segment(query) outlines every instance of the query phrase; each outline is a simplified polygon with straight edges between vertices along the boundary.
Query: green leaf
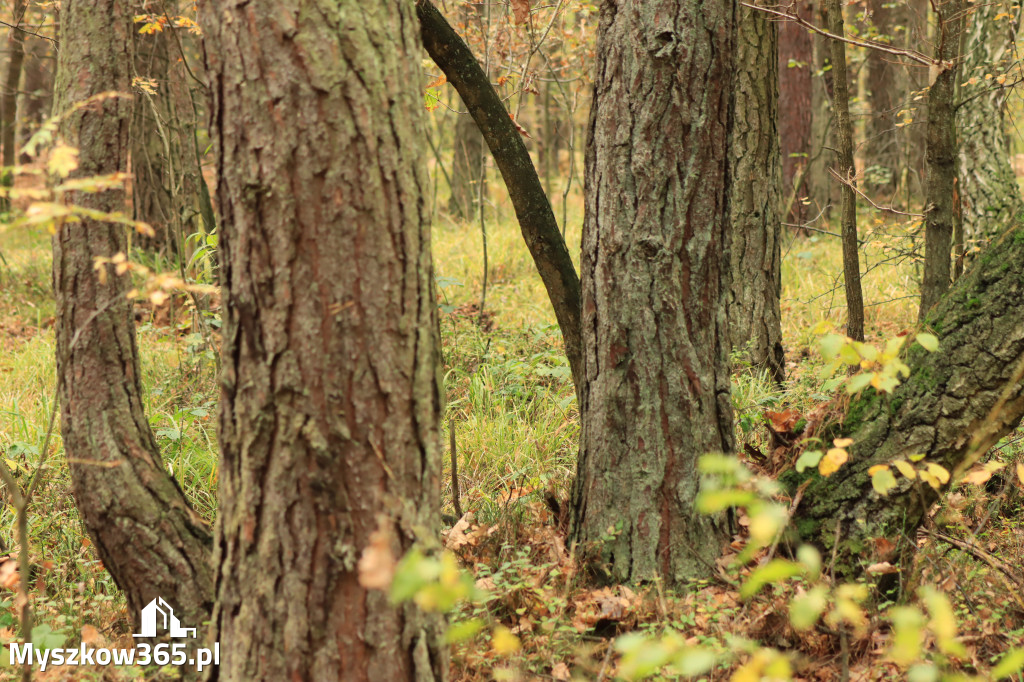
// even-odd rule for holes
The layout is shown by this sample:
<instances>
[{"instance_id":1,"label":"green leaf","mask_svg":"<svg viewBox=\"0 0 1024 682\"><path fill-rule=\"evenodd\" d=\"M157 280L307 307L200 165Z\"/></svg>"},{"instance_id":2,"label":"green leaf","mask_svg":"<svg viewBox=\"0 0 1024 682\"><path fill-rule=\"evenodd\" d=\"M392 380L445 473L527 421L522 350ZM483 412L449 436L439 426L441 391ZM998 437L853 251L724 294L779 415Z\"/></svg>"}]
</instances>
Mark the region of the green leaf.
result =
<instances>
[{"instance_id":1,"label":"green leaf","mask_svg":"<svg viewBox=\"0 0 1024 682\"><path fill-rule=\"evenodd\" d=\"M928 333L918 333L915 340L924 348L928 351L933 352L937 350L939 346L939 341L937 337Z\"/></svg>"},{"instance_id":2,"label":"green leaf","mask_svg":"<svg viewBox=\"0 0 1024 682\"><path fill-rule=\"evenodd\" d=\"M740 589L740 595L745 599L754 595L766 584L778 582L800 575L804 572L803 567L795 562L780 559L776 559L754 570Z\"/></svg>"},{"instance_id":3,"label":"green leaf","mask_svg":"<svg viewBox=\"0 0 1024 682\"><path fill-rule=\"evenodd\" d=\"M877 493L883 496L887 495L890 490L896 487L897 483L892 471L887 468L878 471L873 474L871 478L872 482L872 486Z\"/></svg>"},{"instance_id":4,"label":"green leaf","mask_svg":"<svg viewBox=\"0 0 1024 682\"><path fill-rule=\"evenodd\" d=\"M823 358L830 360L836 357L847 340L845 337L837 334L829 334L821 338L818 343L819 347L819 351Z\"/></svg>"},{"instance_id":5,"label":"green leaf","mask_svg":"<svg viewBox=\"0 0 1024 682\"><path fill-rule=\"evenodd\" d=\"M469 640L482 630L484 626L483 622L478 619L473 618L468 620L457 622L448 627L445 633L445 639L446 643L451 644Z\"/></svg>"},{"instance_id":6,"label":"green leaf","mask_svg":"<svg viewBox=\"0 0 1024 682\"><path fill-rule=\"evenodd\" d=\"M807 592L797 596L790 602L790 621L793 627L798 630L807 630L814 626L820 616L828 605L827 590L824 586L819 585Z\"/></svg>"},{"instance_id":7,"label":"green leaf","mask_svg":"<svg viewBox=\"0 0 1024 682\"><path fill-rule=\"evenodd\" d=\"M996 666L991 670L991 678L996 680L1018 674L1024 669L1024 648L1016 648L1007 652Z\"/></svg>"},{"instance_id":8,"label":"green leaf","mask_svg":"<svg viewBox=\"0 0 1024 682\"><path fill-rule=\"evenodd\" d=\"M687 676L695 676L700 675L712 669L715 663L716 657L714 652L706 647L696 646L686 647L672 660L672 665L679 674Z\"/></svg>"},{"instance_id":9,"label":"green leaf","mask_svg":"<svg viewBox=\"0 0 1024 682\"><path fill-rule=\"evenodd\" d=\"M861 373L849 378L846 389L848 394L855 394L867 387L871 382L874 373Z\"/></svg>"},{"instance_id":10,"label":"green leaf","mask_svg":"<svg viewBox=\"0 0 1024 682\"><path fill-rule=\"evenodd\" d=\"M817 467L824 454L822 451L812 450L805 450L800 456L796 462L795 467L797 472L801 473L808 468Z\"/></svg>"}]
</instances>

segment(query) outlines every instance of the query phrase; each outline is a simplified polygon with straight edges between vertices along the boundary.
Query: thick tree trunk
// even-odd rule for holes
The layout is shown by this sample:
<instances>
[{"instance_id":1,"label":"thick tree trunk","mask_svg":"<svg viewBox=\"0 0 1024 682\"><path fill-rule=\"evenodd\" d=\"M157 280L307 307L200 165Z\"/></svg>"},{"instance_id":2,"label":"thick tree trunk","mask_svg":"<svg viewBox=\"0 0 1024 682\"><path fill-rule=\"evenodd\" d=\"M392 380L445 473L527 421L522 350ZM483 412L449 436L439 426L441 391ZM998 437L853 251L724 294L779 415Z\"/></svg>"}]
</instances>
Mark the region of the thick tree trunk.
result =
<instances>
[{"instance_id":1,"label":"thick tree trunk","mask_svg":"<svg viewBox=\"0 0 1024 682\"><path fill-rule=\"evenodd\" d=\"M905 99L900 83L902 68L894 56L875 50L867 50L866 59L868 100L871 110L871 116L867 121L864 147L865 165L870 171L867 175L870 180L864 184L870 189L888 199L895 193L900 176L904 147L906 143L902 128L896 127L898 113ZM870 23L875 32L868 34L895 44L904 44L906 34L897 35L897 31L906 24L906 6L902 3L892 3L887 0L869 0Z\"/></svg>"},{"instance_id":2,"label":"thick tree trunk","mask_svg":"<svg viewBox=\"0 0 1024 682\"><path fill-rule=\"evenodd\" d=\"M782 217L790 222L801 222L807 217L805 204L799 199L808 193L808 166L812 149L812 75L815 69L812 37L810 32L791 21L778 22L778 63L779 85L778 120L782 165L782 192L784 197L794 196L788 216ZM800 16L811 22L814 18L813 1L803 0L796 3L795 9Z\"/></svg>"},{"instance_id":3,"label":"thick tree trunk","mask_svg":"<svg viewBox=\"0 0 1024 682\"><path fill-rule=\"evenodd\" d=\"M469 114L459 114L456 121L453 145L452 180L451 193L448 206L449 212L452 216L466 220L473 219L477 213L481 190L481 183L485 182L485 177L482 172L484 165L484 141L475 122Z\"/></svg>"},{"instance_id":4,"label":"thick tree trunk","mask_svg":"<svg viewBox=\"0 0 1024 682\"><path fill-rule=\"evenodd\" d=\"M1002 2L976 4L968 23L960 82L977 77L978 83L960 89L960 104L957 112L960 141L958 160L963 227L968 246L982 246L1024 210L1019 187L1010 161L1009 146L1005 130L1006 101L1010 91L984 76L989 73L1002 74L1010 68L1019 21L1020 8ZM1008 14L1014 17L1008 21L1004 16Z\"/></svg>"},{"instance_id":5,"label":"thick tree trunk","mask_svg":"<svg viewBox=\"0 0 1024 682\"><path fill-rule=\"evenodd\" d=\"M441 402L425 176L420 167L424 132L415 84L420 79L418 27L411 3L359 2L322 3L300 0L284 11L276 0L202 4L212 102L212 132L218 146L218 204L222 212L223 278L225 310L221 420L220 516L216 541L218 589L214 626L221 648L221 680L400 681L445 680L447 665L438 620L411 604L394 606L386 593L362 587L356 564L372 542L384 544L397 557L412 545L416 528L432 528L438 523L440 462L439 425Z\"/></svg>"},{"instance_id":6,"label":"thick tree trunk","mask_svg":"<svg viewBox=\"0 0 1024 682\"><path fill-rule=\"evenodd\" d=\"M936 51L935 55L940 64L932 67L934 78L928 93L927 151L927 177L925 209L925 253L919 319L923 321L929 311L949 288L951 281L951 251L955 220L956 165L957 155L955 95L958 75L957 59L960 53L960 41L964 22L962 15L965 0L947 0L939 6Z\"/></svg>"},{"instance_id":7,"label":"thick tree trunk","mask_svg":"<svg viewBox=\"0 0 1024 682\"><path fill-rule=\"evenodd\" d=\"M702 516L693 509L698 488L697 459L706 452L729 452L733 446L724 297L723 251L727 245L728 143L734 64L734 25L737 7L733 0L679 0L652 4L604 2L600 10L595 85L586 155L586 210L582 251L584 376L580 391L581 449L573 497L572 536L585 553L596 544L611 579L634 582L662 577L669 585L709 573L725 530L721 519Z\"/></svg>"},{"instance_id":8,"label":"thick tree trunk","mask_svg":"<svg viewBox=\"0 0 1024 682\"><path fill-rule=\"evenodd\" d=\"M857 230L856 197L853 187L856 174L853 152L853 129L850 116L845 43L838 40L831 40L831 49L834 101L833 109L835 114L834 128L837 145L836 157L839 175L843 183L841 189L841 226L845 296L847 304L847 335L855 340L864 341L864 307L859 266L859 250ZM829 33L836 35L844 35L844 24L840 0L826 0Z\"/></svg>"},{"instance_id":9,"label":"thick tree trunk","mask_svg":"<svg viewBox=\"0 0 1024 682\"><path fill-rule=\"evenodd\" d=\"M158 596L169 602L186 627L200 627L212 608L213 584L208 531L165 468L143 408L138 355L127 278L108 272L104 284L98 277L93 260L126 251L125 226L83 219L80 223L62 223L53 239L53 281L56 299L57 372L63 438L78 508L106 568L126 595L130 612L137 617L142 607ZM131 16L122 0L69 0L63 4L57 92L67 106L102 93L127 91ZM68 143L80 148L77 178L125 171L131 102L119 96L82 109L64 120L61 131ZM102 212L124 211L125 193L121 190L98 193L69 193L68 202Z\"/></svg>"},{"instance_id":10,"label":"thick tree trunk","mask_svg":"<svg viewBox=\"0 0 1024 682\"><path fill-rule=\"evenodd\" d=\"M863 568L859 562L879 560L872 552L879 537L913 549L915 532L936 497L935 491L919 479L912 481L897 475L900 484L884 498L873 491L867 469L916 454L927 455L922 463L933 462L951 471L964 467L968 457L978 457L1020 423L1024 408L1024 294L1024 229L1019 224L985 252L973 269L955 285L928 316L927 322L940 338L939 352L928 353L916 346L909 355L910 377L888 397L868 389L850 404L841 432L854 439L849 461L827 480L810 471L805 476L813 479L796 514L796 526L803 537L831 551L838 537L837 569L849 575ZM800 484L799 475L791 483Z\"/></svg>"},{"instance_id":11,"label":"thick tree trunk","mask_svg":"<svg viewBox=\"0 0 1024 682\"><path fill-rule=\"evenodd\" d=\"M730 229L730 273L727 300L731 348L737 352L743 352L754 365L767 368L775 381L782 382L785 376L785 360L782 342L780 299L781 290L780 207L781 183L779 140L776 126L779 93L776 78L777 24L766 15L742 6L737 33L736 76L732 92L734 119L729 149L730 173L729 221Z\"/></svg>"}]
</instances>

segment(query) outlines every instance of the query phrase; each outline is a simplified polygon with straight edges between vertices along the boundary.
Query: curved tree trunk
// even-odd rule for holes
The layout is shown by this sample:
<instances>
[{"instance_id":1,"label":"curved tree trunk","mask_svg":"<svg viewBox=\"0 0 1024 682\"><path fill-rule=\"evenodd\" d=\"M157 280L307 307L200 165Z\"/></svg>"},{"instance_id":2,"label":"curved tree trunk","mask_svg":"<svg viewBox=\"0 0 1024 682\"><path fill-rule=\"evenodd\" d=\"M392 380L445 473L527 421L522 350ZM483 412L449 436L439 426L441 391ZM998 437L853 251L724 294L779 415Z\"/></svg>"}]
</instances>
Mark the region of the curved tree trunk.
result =
<instances>
[{"instance_id":1,"label":"curved tree trunk","mask_svg":"<svg viewBox=\"0 0 1024 682\"><path fill-rule=\"evenodd\" d=\"M130 283L110 270L104 283L98 278L93 259L126 251L125 226L83 219L80 223L61 224L53 240L53 281L56 299L57 371L62 433L78 508L106 568L127 597L129 609L137 618L143 606L158 596L168 601L186 626L199 627L212 609L213 584L208 531L165 468L144 411L131 301L125 295ZM130 14L122 0L69 0L63 4L57 90L66 107L102 93L128 90ZM77 178L125 171L131 104L121 96L82 109L63 120L62 133L67 142L80 148ZM98 193L68 193L69 202L102 212L123 211L126 199L123 190Z\"/></svg>"},{"instance_id":2,"label":"curved tree trunk","mask_svg":"<svg viewBox=\"0 0 1024 682\"><path fill-rule=\"evenodd\" d=\"M441 400L425 177L420 167L424 132L415 84L420 80L418 29L412 3L296 1L285 12L276 0L202 4L213 112L212 135L218 145L218 201L222 214L224 326L221 420L220 517L216 542L218 589L214 628L222 650L221 680L426 681L446 679L447 665L438 620L411 604L393 606L386 593L362 586L356 564L372 542L399 556L413 544L415 529L435 527L439 510Z\"/></svg>"},{"instance_id":3,"label":"curved tree trunk","mask_svg":"<svg viewBox=\"0 0 1024 682\"><path fill-rule=\"evenodd\" d=\"M982 246L1024 210L1019 187L1009 157L1009 145L1005 131L1006 99L1011 91L984 77L990 73L1001 74L1010 69L1020 10L1002 2L976 4L969 19L960 82L976 77L979 83L961 89L961 103L958 109L958 128L961 136L958 162L964 236L969 246ZM1012 14L1014 19L994 18L1001 15Z\"/></svg>"},{"instance_id":4,"label":"curved tree trunk","mask_svg":"<svg viewBox=\"0 0 1024 682\"><path fill-rule=\"evenodd\" d=\"M985 252L973 269L955 285L928 316L927 322L940 338L939 351L930 354L915 346L909 355L910 377L888 397L869 389L850 403L841 432L854 440L849 461L827 480L810 471L803 477L813 479L796 514L796 526L803 537L831 551L838 536L837 570L850 575L864 568L859 561L880 559L871 555L879 537L912 549L915 531L938 494L919 479L913 481L897 476L900 484L884 498L872 490L868 468L918 454L952 472L966 467L1019 424L1024 411L1024 231L1019 223Z\"/></svg>"},{"instance_id":5,"label":"curved tree trunk","mask_svg":"<svg viewBox=\"0 0 1024 682\"><path fill-rule=\"evenodd\" d=\"M572 535L584 551L596 544L613 581L641 581L662 577L669 585L709 573L725 532L721 519L698 515L693 506L698 489L697 459L706 452L728 452L733 446L724 297L723 255L728 237L728 168L727 155L734 62L734 24L737 6L732 0L673 0L655 4L602 2L597 43L597 65L585 167L587 190L582 259L584 379L580 389L581 449L573 495Z\"/></svg>"},{"instance_id":6,"label":"curved tree trunk","mask_svg":"<svg viewBox=\"0 0 1024 682\"><path fill-rule=\"evenodd\" d=\"M767 368L775 382L784 381L785 360L782 342L780 299L781 291L780 205L781 181L779 138L776 126L779 92L776 78L777 24L765 15L750 8L742 7L737 31L736 78L733 89L734 119L729 148L730 170L729 224L730 228L730 273L727 303L731 347L736 352L743 352L752 364Z\"/></svg>"}]
</instances>

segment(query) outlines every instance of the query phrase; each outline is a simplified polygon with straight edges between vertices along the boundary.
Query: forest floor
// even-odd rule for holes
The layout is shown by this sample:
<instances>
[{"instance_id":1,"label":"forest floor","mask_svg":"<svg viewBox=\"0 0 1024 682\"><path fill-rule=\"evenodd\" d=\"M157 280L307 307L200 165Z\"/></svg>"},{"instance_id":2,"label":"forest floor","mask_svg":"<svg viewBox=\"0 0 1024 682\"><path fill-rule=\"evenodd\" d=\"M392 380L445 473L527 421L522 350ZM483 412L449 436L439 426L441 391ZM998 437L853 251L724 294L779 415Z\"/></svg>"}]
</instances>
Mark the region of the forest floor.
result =
<instances>
[{"instance_id":1,"label":"forest floor","mask_svg":"<svg viewBox=\"0 0 1024 682\"><path fill-rule=\"evenodd\" d=\"M977 549L968 553L932 536L921 536L915 565L904 569L909 584L933 584L952 601L964 650L956 655L938 652L935 637L923 629L921 660L897 662L886 656L895 604L873 602L858 625L794 629L787 614L789 600L806 589L799 581L779 582L749 598L741 597L738 584L764 552L742 567L720 562L720 577L669 593L658 586L595 588L578 575L545 494L564 501L574 472L579 427L577 407L553 314L514 220L487 217L488 286L481 313L483 249L479 223L456 223L438 215L433 233L447 395L445 427L455 424L462 508L472 514L442 538L491 597L455 612L456 623L478 618L516 636L502 644L488 627L453 646L453 680L610 680L626 671L620 654L632 631L650 635L656 643L639 653L656 662L668 632L688 644L705 644L720 656L708 679L725 679L743 669L755 679L769 671L761 646L787 652L794 678L808 680L939 679L931 673L985 674L1004 652L1024 639L1024 612L1018 588L978 556L991 556L1017 567L1024 565L1024 517L1019 483L966 485L950 494L935 514L947 534L976 540ZM778 447L775 433L833 400L814 342L824 333L841 330L844 314L839 240L830 234L785 235L782 303L788 379L780 389L736 358L733 391L738 449L749 458L790 465L793 450ZM0 226L0 448L0 454L23 483L37 467L54 399L54 350L49 235L45 230ZM192 311L178 298L162 306L139 305L137 317L147 411L167 464L197 509L212 522L216 510L217 466L215 341L204 337ZM75 510L58 429L29 515L38 642L131 647L131 619L119 594L93 552ZM868 341L882 343L914 327L919 265L904 253L913 243L907 227L864 216L861 227ZM156 678L173 673L149 668L55 668L35 675L39 680ZM18 579L13 560L0 561L0 644L16 637L13 587ZM1002 441L991 456L1011 466L1023 457L1024 437L1019 432ZM15 515L9 503L0 510L0 539L14 552ZM570 209L568 244L579 245L578 201ZM446 456L444 512L453 514L451 478ZM14 678L13 669L0 667L0 679ZM734 539L734 551L746 541L742 534Z\"/></svg>"}]
</instances>

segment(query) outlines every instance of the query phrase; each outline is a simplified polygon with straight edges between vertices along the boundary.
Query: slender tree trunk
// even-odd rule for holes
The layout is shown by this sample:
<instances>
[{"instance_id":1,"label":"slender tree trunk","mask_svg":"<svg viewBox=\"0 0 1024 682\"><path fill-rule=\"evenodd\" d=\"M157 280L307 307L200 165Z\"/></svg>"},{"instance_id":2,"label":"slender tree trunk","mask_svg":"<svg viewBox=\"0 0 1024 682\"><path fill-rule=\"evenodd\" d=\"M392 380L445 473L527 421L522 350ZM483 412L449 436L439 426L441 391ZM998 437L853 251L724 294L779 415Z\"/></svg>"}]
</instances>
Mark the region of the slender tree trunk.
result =
<instances>
[{"instance_id":1,"label":"slender tree trunk","mask_svg":"<svg viewBox=\"0 0 1024 682\"><path fill-rule=\"evenodd\" d=\"M484 140L473 118L468 113L458 115L455 126L455 134L453 144L452 183L448 207L452 215L464 220L473 220L477 214L476 206L480 195L484 164ZM459 109L465 109L463 104Z\"/></svg>"},{"instance_id":2,"label":"slender tree trunk","mask_svg":"<svg viewBox=\"0 0 1024 682\"><path fill-rule=\"evenodd\" d=\"M9 29L7 64L7 68L2 96L0 96L0 106L3 118L3 133L2 137L3 151L2 161L4 166L12 166L16 163L17 115L17 102L24 58L25 33L18 28L23 23L27 7L26 0L14 0L12 11L13 27Z\"/></svg>"},{"instance_id":3,"label":"slender tree trunk","mask_svg":"<svg viewBox=\"0 0 1024 682\"><path fill-rule=\"evenodd\" d=\"M1011 66L1015 38L1019 27L1020 8L1001 2L975 4L968 23L960 82L966 82L977 77L978 83L962 88L958 98L961 102L957 110L960 138L958 164L964 236L969 248L982 246L1024 210L1017 181L1010 161L1009 146L1005 130L1006 101L1010 91L985 76L990 73L1004 74Z\"/></svg>"},{"instance_id":4,"label":"slender tree trunk","mask_svg":"<svg viewBox=\"0 0 1024 682\"><path fill-rule=\"evenodd\" d=\"M158 596L170 603L185 626L199 627L211 611L213 592L209 533L165 468L144 411L131 301L125 295L131 283L111 270L103 283L94 267L95 258L109 258L126 250L126 227L89 219L61 224L53 240L53 281L56 300L57 371L63 440L78 508L102 561L127 598L129 611L137 616L143 606ZM127 92L131 15L122 0L66 0L62 8L57 90L65 107L111 91ZM73 177L87 177L126 171L130 104L124 97L107 98L66 117L61 128L65 140L79 148L79 167ZM123 211L126 199L123 190L98 193L68 193L70 203L104 212Z\"/></svg>"},{"instance_id":5,"label":"slender tree trunk","mask_svg":"<svg viewBox=\"0 0 1024 682\"><path fill-rule=\"evenodd\" d=\"M728 339L723 298L729 188L727 154L734 66L736 2L677 0L658 4L602 2L598 33L596 74L586 158L586 210L582 251L584 379L580 389L581 449L573 497L572 536L586 554L595 544L612 580L642 581L662 577L669 585L709 573L725 530L722 519L700 516L693 507L698 488L697 459L706 452L729 452L734 444L727 359Z\"/></svg>"},{"instance_id":6,"label":"slender tree trunk","mask_svg":"<svg viewBox=\"0 0 1024 682\"><path fill-rule=\"evenodd\" d=\"M881 537L912 552L916 531L938 494L919 478L911 481L895 472L899 486L884 497L873 491L868 469L917 454L926 455L919 467L933 462L951 472L962 471L1020 423L1024 408L1024 231L1019 222L980 257L975 265L931 311L926 321L941 339L938 352L928 353L916 346L909 355L910 377L889 396L879 395L870 388L851 402L840 433L854 439L849 461L827 480L810 471L788 480L795 490L807 477L814 480L805 492L794 521L802 536L831 552L838 537L837 571L849 575L882 558L872 553Z\"/></svg>"},{"instance_id":7,"label":"slender tree trunk","mask_svg":"<svg viewBox=\"0 0 1024 682\"><path fill-rule=\"evenodd\" d=\"M941 65L933 66L933 79L928 96L927 153L927 179L925 217L925 256L919 317L922 322L931 308L949 288L951 281L951 251L955 220L955 195L957 153L955 96L958 74L956 61L960 53L960 43L963 26L964 0L947 0L938 6L936 56Z\"/></svg>"},{"instance_id":8,"label":"slender tree trunk","mask_svg":"<svg viewBox=\"0 0 1024 682\"><path fill-rule=\"evenodd\" d=\"M864 306L860 278L856 207L856 194L851 186L855 181L856 170L853 153L853 130L850 116L845 43L832 39L831 45L835 122L834 128L837 145L837 155L838 172L844 182L841 189L841 216L843 263L846 299L848 312L847 335L855 340L864 341ZM835 35L844 35L844 24L840 0L826 0L829 32Z\"/></svg>"},{"instance_id":9,"label":"slender tree trunk","mask_svg":"<svg viewBox=\"0 0 1024 682\"><path fill-rule=\"evenodd\" d=\"M785 360L782 342L780 299L781 289L781 261L779 208L781 199L781 179L779 140L776 124L778 116L779 94L776 78L777 24L762 13L742 7L737 33L736 76L732 92L734 119L729 148L730 170L729 224L730 228L730 274L727 301L731 345L734 351L746 353L751 364L767 368L775 381L782 382L785 376Z\"/></svg>"},{"instance_id":10,"label":"slender tree trunk","mask_svg":"<svg viewBox=\"0 0 1024 682\"><path fill-rule=\"evenodd\" d=\"M810 152L805 179L810 210L805 213L805 218L812 219L820 216L829 217L836 193L836 184L828 173L830 152L836 145L832 137L835 124L835 111L833 105L833 81L834 73L831 69L831 40L816 34L812 39L812 55L813 73L812 82ZM827 25L827 14L823 1L816 8L823 24Z\"/></svg>"},{"instance_id":11,"label":"slender tree trunk","mask_svg":"<svg viewBox=\"0 0 1024 682\"><path fill-rule=\"evenodd\" d=\"M782 192L784 196L794 196L789 215L782 217L790 222L800 223L807 217L805 204L799 199L808 193L808 166L812 149L812 75L815 69L812 36L809 32L792 21L778 22L778 63L779 85L778 118L782 165ZM810 21L814 19L814 9L812 0L803 0L796 4L796 12L802 17Z\"/></svg>"},{"instance_id":12,"label":"slender tree trunk","mask_svg":"<svg viewBox=\"0 0 1024 682\"><path fill-rule=\"evenodd\" d=\"M420 164L425 133L415 84L420 79L418 29L412 3L296 1L285 12L276 0L201 4L212 95L212 134L218 145L218 204L222 212L223 280L225 308L221 420L220 517L216 542L218 601L213 625L222 650L220 678L231 681L437 681L447 678L446 654L440 640L440 621L411 604L393 606L386 593L362 586L356 564L374 542L398 557L413 545L415 529L436 527L439 512L441 399L425 176Z\"/></svg>"}]
</instances>

